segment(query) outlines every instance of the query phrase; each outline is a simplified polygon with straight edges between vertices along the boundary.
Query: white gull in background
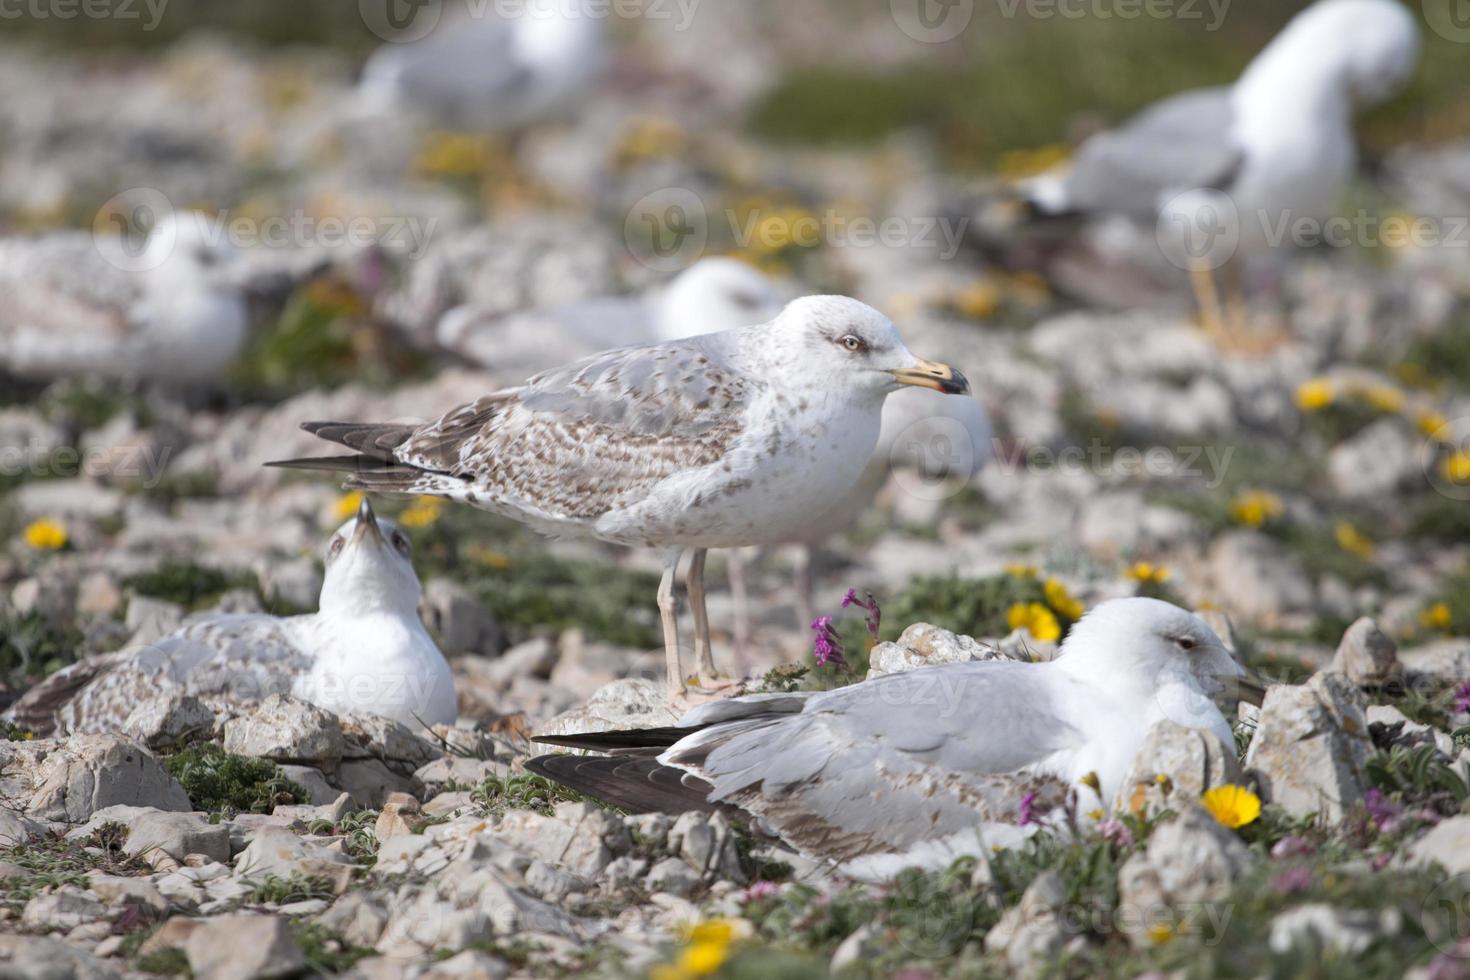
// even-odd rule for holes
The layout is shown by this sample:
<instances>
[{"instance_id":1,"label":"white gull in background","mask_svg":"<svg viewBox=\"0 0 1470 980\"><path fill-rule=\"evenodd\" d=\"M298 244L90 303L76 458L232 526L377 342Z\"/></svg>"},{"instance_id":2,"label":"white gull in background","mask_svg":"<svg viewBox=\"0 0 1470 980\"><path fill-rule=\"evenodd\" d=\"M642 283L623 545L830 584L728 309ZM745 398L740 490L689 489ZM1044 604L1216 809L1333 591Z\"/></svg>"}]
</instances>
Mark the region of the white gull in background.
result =
<instances>
[{"instance_id":1,"label":"white gull in background","mask_svg":"<svg viewBox=\"0 0 1470 980\"><path fill-rule=\"evenodd\" d=\"M536 376L523 385L488 394L427 424L308 422L305 429L351 450L352 455L289 461L277 465L346 472L348 487L370 491L441 496L498 513L550 535L587 535L612 543L659 548L666 554L658 596L671 694L685 693L673 580L682 554L692 550L688 576L699 674L714 677L703 581L707 549L783 543L817 518L856 483L878 440L882 405L888 394L908 384L957 393L969 390L964 376L947 366L915 357L886 316L849 297L815 296L796 300L772 322L664 343L615 349Z\"/></svg>"},{"instance_id":2,"label":"white gull in background","mask_svg":"<svg viewBox=\"0 0 1470 980\"><path fill-rule=\"evenodd\" d=\"M5 713L9 720L36 733L119 732L130 713L150 697L178 693L235 703L255 702L273 694L291 694L336 713L374 713L415 727L455 722L457 703L451 669L417 615L422 588L412 566L409 540L395 523L377 518L365 500L356 517L341 526L328 542L319 612L285 618L259 614L198 616L171 635L147 645L88 658L49 677L26 694Z\"/></svg>"},{"instance_id":3,"label":"white gull in background","mask_svg":"<svg viewBox=\"0 0 1470 980\"><path fill-rule=\"evenodd\" d=\"M448 125L469 129L509 130L569 114L595 83L606 60L604 30L607 11L579 0L528 0L512 13L501 14L493 3L447 4L439 22L423 38L389 43L378 49L366 63L358 90L361 104L369 114L416 109Z\"/></svg>"},{"instance_id":4,"label":"white gull in background","mask_svg":"<svg viewBox=\"0 0 1470 980\"><path fill-rule=\"evenodd\" d=\"M1017 827L1023 793L1037 793L1037 815L1076 789L1078 813L1108 810L1151 726L1163 720L1211 732L1233 748L1232 728L1212 699L1245 673L1203 619L1154 598L1126 598L1100 603L1073 627L1054 661L1038 663L997 660L914 669L823 692L745 696L696 707L671 728L539 738L544 743L613 753L609 756L544 756L530 762L528 769L634 812L704 810L730 804L757 818L758 826L802 852L839 863L857 877L887 877L907 866L948 867L955 858L1019 839L1027 830Z\"/></svg>"},{"instance_id":5,"label":"white gull in background","mask_svg":"<svg viewBox=\"0 0 1470 980\"><path fill-rule=\"evenodd\" d=\"M80 231L0 241L0 371L35 379L81 376L187 384L209 381L221 375L239 355L247 335L247 306L238 286L226 280L225 263L234 255L229 243L215 236L201 217L184 214L161 218L137 255L130 255L118 244Z\"/></svg>"},{"instance_id":6,"label":"white gull in background","mask_svg":"<svg viewBox=\"0 0 1470 980\"><path fill-rule=\"evenodd\" d=\"M1336 214L1358 161L1352 122L1354 108L1384 102L1410 80L1418 59L1421 38L1413 15L1398 0L1321 0L1295 16L1230 87L1188 91L1160 101L1115 130L1096 135L1082 145L1071 162L1032 181L1024 192L1041 215L1121 215L1157 232L1172 261L1193 267L1196 294L1209 325L1219 327L1222 319L1211 273L1234 254L1247 255L1266 249L1283 220L1324 219Z\"/></svg>"},{"instance_id":7,"label":"white gull in background","mask_svg":"<svg viewBox=\"0 0 1470 980\"><path fill-rule=\"evenodd\" d=\"M558 306L512 314L491 314L468 304L447 311L434 328L438 345L494 372L529 374L610 348L678 339L766 322L778 315L782 307L780 296L768 278L748 264L725 257L709 257L696 262L664 286L644 294L599 297Z\"/></svg>"}]
</instances>

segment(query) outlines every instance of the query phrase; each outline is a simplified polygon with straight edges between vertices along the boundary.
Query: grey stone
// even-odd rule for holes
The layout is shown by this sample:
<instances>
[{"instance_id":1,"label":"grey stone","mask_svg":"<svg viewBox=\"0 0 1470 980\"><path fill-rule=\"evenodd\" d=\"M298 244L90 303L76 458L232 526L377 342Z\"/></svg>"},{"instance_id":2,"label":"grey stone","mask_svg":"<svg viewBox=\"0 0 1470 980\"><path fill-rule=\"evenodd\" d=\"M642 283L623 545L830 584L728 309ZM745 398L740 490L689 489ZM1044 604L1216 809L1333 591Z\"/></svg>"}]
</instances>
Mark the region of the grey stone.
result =
<instances>
[{"instance_id":1,"label":"grey stone","mask_svg":"<svg viewBox=\"0 0 1470 980\"><path fill-rule=\"evenodd\" d=\"M153 749L164 749L184 744L191 737L210 734L216 721L213 711L192 695L171 694L145 701L132 711L123 724L123 733Z\"/></svg>"},{"instance_id":2,"label":"grey stone","mask_svg":"<svg viewBox=\"0 0 1470 980\"><path fill-rule=\"evenodd\" d=\"M102 902L90 892L70 885L65 885L51 891L38 894L25 905L21 917L21 925L28 930L38 932L67 932L81 925L97 921L106 917L107 911Z\"/></svg>"},{"instance_id":3,"label":"grey stone","mask_svg":"<svg viewBox=\"0 0 1470 980\"><path fill-rule=\"evenodd\" d=\"M379 715L351 714L340 718L340 728L344 741L343 758L348 759L375 758L406 774L442 756L442 750L438 745L421 736L402 723Z\"/></svg>"},{"instance_id":4,"label":"grey stone","mask_svg":"<svg viewBox=\"0 0 1470 980\"><path fill-rule=\"evenodd\" d=\"M0 772L5 772L10 798L25 798L24 810L38 819L80 823L89 819L97 810L119 804L185 812L192 808L185 791L145 746L114 735L74 735L62 742L39 740L31 742L0 742Z\"/></svg>"},{"instance_id":5,"label":"grey stone","mask_svg":"<svg viewBox=\"0 0 1470 980\"><path fill-rule=\"evenodd\" d=\"M1462 682L1470 673L1470 639L1458 637L1444 639L1399 651L1399 660L1406 675L1406 680L1450 684Z\"/></svg>"},{"instance_id":6,"label":"grey stone","mask_svg":"<svg viewBox=\"0 0 1470 980\"><path fill-rule=\"evenodd\" d=\"M293 975L305 969L306 960L285 919L277 916L236 914L217 917L206 921L189 936L184 945L191 971L198 980L266 980Z\"/></svg>"},{"instance_id":7,"label":"grey stone","mask_svg":"<svg viewBox=\"0 0 1470 980\"><path fill-rule=\"evenodd\" d=\"M1438 864L1454 875L1470 873L1470 816L1461 815L1452 817L1441 822L1411 845L1408 852L1409 862L1419 864Z\"/></svg>"},{"instance_id":8,"label":"grey stone","mask_svg":"<svg viewBox=\"0 0 1470 980\"><path fill-rule=\"evenodd\" d=\"M670 857L661 860L654 864L643 880L650 891L670 894L685 898L693 894L703 883L700 875L681 859Z\"/></svg>"},{"instance_id":9,"label":"grey stone","mask_svg":"<svg viewBox=\"0 0 1470 980\"><path fill-rule=\"evenodd\" d=\"M677 853L698 873L707 880L723 880L745 883L746 877L741 867L736 840L727 818L721 813L708 814L691 811L680 815L675 821L668 835L668 848Z\"/></svg>"},{"instance_id":10,"label":"grey stone","mask_svg":"<svg viewBox=\"0 0 1470 980\"><path fill-rule=\"evenodd\" d=\"M218 862L227 862L230 857L229 828L222 824L210 824L204 816L190 812L167 812L150 808L119 805L105 808L94 813L87 824L73 831L71 837L85 837L103 825L111 823L120 824L128 829L128 836L123 845L124 852L131 855L147 855L160 851L179 862L190 854L199 854Z\"/></svg>"},{"instance_id":11,"label":"grey stone","mask_svg":"<svg viewBox=\"0 0 1470 980\"><path fill-rule=\"evenodd\" d=\"M1141 745L1112 803L1112 812L1142 815L1177 807L1179 801L1188 801L1192 806L1209 788L1243 781L1234 746L1225 746L1217 736L1208 730L1187 728L1165 719L1155 724Z\"/></svg>"},{"instance_id":12,"label":"grey stone","mask_svg":"<svg viewBox=\"0 0 1470 980\"><path fill-rule=\"evenodd\" d=\"M132 595L129 599L124 622L130 633L130 645L138 646L151 644L177 630L182 624L185 612L184 608L178 604L146 596Z\"/></svg>"},{"instance_id":13,"label":"grey stone","mask_svg":"<svg viewBox=\"0 0 1470 980\"><path fill-rule=\"evenodd\" d=\"M1192 920L1202 929L1220 921L1219 910L1230 894L1232 884L1248 871L1252 854L1236 835L1198 806L1188 806L1177 818L1154 830L1144 850L1134 853L1119 871L1119 898L1130 914L1119 919L1119 926L1136 946L1150 945L1149 929L1153 926L1172 923L1177 911L1199 912Z\"/></svg>"},{"instance_id":14,"label":"grey stone","mask_svg":"<svg viewBox=\"0 0 1470 980\"><path fill-rule=\"evenodd\" d=\"M1356 686L1342 674L1322 671L1301 686L1277 685L1268 689L1244 766L1259 780L1264 799L1282 806L1293 815L1321 814L1334 823L1362 798L1366 785L1366 762L1373 747L1367 733L1364 698Z\"/></svg>"},{"instance_id":15,"label":"grey stone","mask_svg":"<svg viewBox=\"0 0 1470 980\"><path fill-rule=\"evenodd\" d=\"M539 729L537 734L554 735L576 734L622 728L644 728L668 726L676 723L680 714L668 705L667 694L663 684L640 678L627 678L610 683L594 692L585 704L557 716Z\"/></svg>"},{"instance_id":16,"label":"grey stone","mask_svg":"<svg viewBox=\"0 0 1470 980\"><path fill-rule=\"evenodd\" d=\"M612 861L616 853L626 851L632 843L621 823L607 811L589 804L563 803L558 805L551 816L520 810L508 812L491 831L495 838L526 854L541 858L582 876L595 876Z\"/></svg>"},{"instance_id":17,"label":"grey stone","mask_svg":"<svg viewBox=\"0 0 1470 980\"><path fill-rule=\"evenodd\" d=\"M323 927L341 936L345 940L355 945L371 948L377 944L389 919L388 906L382 896L368 891L354 890L342 896L318 920Z\"/></svg>"},{"instance_id":18,"label":"grey stone","mask_svg":"<svg viewBox=\"0 0 1470 980\"><path fill-rule=\"evenodd\" d=\"M123 975L113 967L100 961L96 957L76 946L58 939L31 935L0 935L0 975L7 980L113 980Z\"/></svg>"},{"instance_id":19,"label":"grey stone","mask_svg":"<svg viewBox=\"0 0 1470 980\"><path fill-rule=\"evenodd\" d=\"M458 583L444 578L432 578L425 585L420 611L426 625L439 640L443 649L450 655L466 653L493 656L505 649L503 635L495 618L479 601L471 591Z\"/></svg>"},{"instance_id":20,"label":"grey stone","mask_svg":"<svg viewBox=\"0 0 1470 980\"><path fill-rule=\"evenodd\" d=\"M1285 614L1311 610L1315 601L1315 593L1311 582L1295 557L1276 539L1257 531L1234 531L1216 538L1209 552L1209 571L1221 604L1231 613L1264 625L1274 624Z\"/></svg>"},{"instance_id":21,"label":"grey stone","mask_svg":"<svg viewBox=\"0 0 1470 980\"><path fill-rule=\"evenodd\" d=\"M1397 645L1378 626L1371 617L1362 617L1355 621L1344 634L1335 653L1329 669L1345 674L1353 683L1363 687L1383 685L1397 679L1401 671L1397 655Z\"/></svg>"},{"instance_id":22,"label":"grey stone","mask_svg":"<svg viewBox=\"0 0 1470 980\"><path fill-rule=\"evenodd\" d=\"M345 745L341 730L336 716L306 702L275 693L263 701L249 714L229 720L224 727L224 748L230 752L282 762L332 765L342 758Z\"/></svg>"},{"instance_id":23,"label":"grey stone","mask_svg":"<svg viewBox=\"0 0 1470 980\"><path fill-rule=\"evenodd\" d=\"M1053 871L1045 871L1036 877L1026 889L1017 905L1007 910L985 937L986 950L1004 954L1009 965L1020 976L1027 977L1039 974L1045 963L1053 959L1072 935L1059 915L1065 904L1065 890L1059 875Z\"/></svg>"},{"instance_id":24,"label":"grey stone","mask_svg":"<svg viewBox=\"0 0 1470 980\"><path fill-rule=\"evenodd\" d=\"M495 760L486 760L450 755L431 761L414 772L414 776L429 794L438 794L449 791L451 787L474 787L490 776L505 777L511 774L510 766Z\"/></svg>"},{"instance_id":25,"label":"grey stone","mask_svg":"<svg viewBox=\"0 0 1470 980\"><path fill-rule=\"evenodd\" d=\"M281 764L279 767L285 777L306 790L309 804L316 806L332 805L343 792L330 785L325 775L318 769L313 767L289 764Z\"/></svg>"},{"instance_id":26,"label":"grey stone","mask_svg":"<svg viewBox=\"0 0 1470 980\"><path fill-rule=\"evenodd\" d=\"M299 836L287 828L266 826L256 830L247 846L235 859L235 878L244 881L260 880L272 876L286 878L294 874L324 877L331 881L339 894L351 883L353 867L346 854L323 843Z\"/></svg>"},{"instance_id":27,"label":"grey stone","mask_svg":"<svg viewBox=\"0 0 1470 980\"><path fill-rule=\"evenodd\" d=\"M418 980L503 980L510 975L510 967L505 961L475 950L466 950L438 963L419 975Z\"/></svg>"},{"instance_id":28,"label":"grey stone","mask_svg":"<svg viewBox=\"0 0 1470 980\"><path fill-rule=\"evenodd\" d=\"M1402 913L1397 908L1371 909L1340 908L1324 903L1306 903L1280 913L1271 920L1268 944L1273 953L1284 954L1299 946L1315 954L1329 953L1348 957L1360 955L1381 938L1395 935L1402 929Z\"/></svg>"},{"instance_id":29,"label":"grey stone","mask_svg":"<svg viewBox=\"0 0 1470 980\"><path fill-rule=\"evenodd\" d=\"M968 636L959 635L927 623L914 623L905 629L897 641L875 645L870 655L869 679L879 676L936 664L1013 659L1006 656L994 645L984 643Z\"/></svg>"},{"instance_id":30,"label":"grey stone","mask_svg":"<svg viewBox=\"0 0 1470 980\"><path fill-rule=\"evenodd\" d=\"M1334 447L1328 455L1327 468L1335 490L1339 495L1351 499L1375 499L1390 496L1400 486L1415 478L1423 479L1417 457L1417 444L1406 432L1396 418L1383 418L1371 424L1353 436Z\"/></svg>"},{"instance_id":31,"label":"grey stone","mask_svg":"<svg viewBox=\"0 0 1470 980\"><path fill-rule=\"evenodd\" d=\"M6 849L26 844L43 836L47 829L41 824L12 809L0 808L0 849Z\"/></svg>"},{"instance_id":32,"label":"grey stone","mask_svg":"<svg viewBox=\"0 0 1470 980\"><path fill-rule=\"evenodd\" d=\"M333 777L334 783L349 794L359 805L370 808L380 808L392 793L407 793L418 796L420 789L411 777L407 777L395 772L378 759L356 759L342 762Z\"/></svg>"}]
</instances>

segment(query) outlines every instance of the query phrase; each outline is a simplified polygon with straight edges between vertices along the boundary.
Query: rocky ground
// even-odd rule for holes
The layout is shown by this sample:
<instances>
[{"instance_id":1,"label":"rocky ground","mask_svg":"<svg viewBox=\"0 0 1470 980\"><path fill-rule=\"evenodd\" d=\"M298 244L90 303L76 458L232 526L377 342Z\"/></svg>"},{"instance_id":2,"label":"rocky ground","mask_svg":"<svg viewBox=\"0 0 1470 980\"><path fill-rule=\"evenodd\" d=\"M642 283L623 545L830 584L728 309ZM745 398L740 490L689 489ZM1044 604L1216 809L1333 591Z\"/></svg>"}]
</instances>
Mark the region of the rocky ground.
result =
<instances>
[{"instance_id":1,"label":"rocky ground","mask_svg":"<svg viewBox=\"0 0 1470 980\"><path fill-rule=\"evenodd\" d=\"M833 686L874 671L990 655L969 636L1018 656L1045 656L1085 608L1114 595L1156 594L1211 615L1244 661L1276 681L1262 710L1240 709L1235 755L1181 730L1156 731L1111 819L1071 840L1044 836L987 860L877 886L846 881L717 817L629 816L571 796L522 771L531 733L672 720L660 699L655 556L538 537L488 515L416 501L387 506L413 535L427 622L454 664L462 709L458 725L424 732L280 699L249 707L170 699L139 705L121 734L48 739L9 729L0 745L0 976L200 976L806 976L840 968L858 976L1406 975L1443 980L1470 974L1470 495L1470 270L1463 242L1384 241L1294 253L1256 294L1257 343L1220 342L1189 319L1180 281L1143 308L1111 313L1033 274L1000 271L968 240L952 254L914 243L921 226L973 213L980 179L955 167L956 147L901 127L860 146L789 146L767 82L834 22L816 18L764 48L747 41L764 23L713 6L693 26L739 56L708 65L656 29L628 31L623 68L578 121L505 140L441 131L419 119L359 126L345 113L355 56L319 48L266 48L196 33L145 57L98 58L9 43L0 62L0 209L13 231L85 226L123 188L154 187L176 205L252 222L299 217L315 230L240 251L256 332L234 373L211 391L0 379L0 688L8 699L80 655L156 640L194 611L314 609L326 535L356 507L327 481L261 469L263 460L313 453L300 419L427 417L515 378L469 367L433 342L436 318L461 302L504 314L662 282L631 222L650 193L691 188L713 216L705 248L755 261L787 292L846 291L891 312L913 348L962 366L997 425L993 461L938 484L899 468L860 526L830 544L816 568L816 613L834 615L855 673L815 665L784 549L755 557L750 644L731 650L732 607L716 555L711 602L719 662L763 685ZM1470 145L1448 141L1399 145L1360 194L1383 214L1427 216L1448 230L1469 205ZM903 244L781 238L801 216L902 217ZM915 54L877 20L858 29L854 61L892 66ZM839 602L849 587L875 595L884 611L880 646ZM322 231L324 217L376 221L377 245L343 245ZM737 241L747 219L775 234Z\"/></svg>"}]
</instances>

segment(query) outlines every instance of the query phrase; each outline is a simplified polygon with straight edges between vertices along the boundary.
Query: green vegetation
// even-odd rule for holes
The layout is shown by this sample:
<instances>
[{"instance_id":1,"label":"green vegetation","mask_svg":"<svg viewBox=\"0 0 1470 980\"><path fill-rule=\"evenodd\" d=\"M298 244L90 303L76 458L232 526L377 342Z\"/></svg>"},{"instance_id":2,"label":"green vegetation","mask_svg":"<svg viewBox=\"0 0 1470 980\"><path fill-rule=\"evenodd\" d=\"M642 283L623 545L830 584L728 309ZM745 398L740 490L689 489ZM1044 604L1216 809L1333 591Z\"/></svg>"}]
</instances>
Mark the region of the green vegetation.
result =
<instances>
[{"instance_id":1,"label":"green vegetation","mask_svg":"<svg viewBox=\"0 0 1470 980\"><path fill-rule=\"evenodd\" d=\"M161 976L192 977L192 972L189 967L187 956L182 948L168 946L153 951L137 959L133 965L139 972Z\"/></svg>"},{"instance_id":2,"label":"green vegetation","mask_svg":"<svg viewBox=\"0 0 1470 980\"><path fill-rule=\"evenodd\" d=\"M278 766L267 760L250 758L226 752L219 744L205 742L165 758L165 767L181 784L194 807L199 810L228 817L241 813L269 813L278 805L307 803L310 799L305 789L286 778Z\"/></svg>"},{"instance_id":3,"label":"green vegetation","mask_svg":"<svg viewBox=\"0 0 1470 980\"><path fill-rule=\"evenodd\" d=\"M12 877L0 876L0 907L18 913L29 900L46 890L64 885L86 887L88 871L96 871L115 876L133 876L150 874L154 870L141 858L124 854L122 849L127 837L127 828L119 824L106 824L84 839L72 840L53 835L14 849L0 849L0 858L21 867L27 874Z\"/></svg>"},{"instance_id":4,"label":"green vegetation","mask_svg":"<svg viewBox=\"0 0 1470 980\"><path fill-rule=\"evenodd\" d=\"M216 602L226 592L236 589L244 589L260 594L259 584L254 574L240 571L230 572L186 562L168 561L154 569L130 576L123 580L123 587L142 595L176 603L192 610L205 608Z\"/></svg>"},{"instance_id":5,"label":"green vegetation","mask_svg":"<svg viewBox=\"0 0 1470 980\"><path fill-rule=\"evenodd\" d=\"M346 972L363 959L375 955L374 950L354 945L315 922L297 920L292 922L293 934L303 952L310 976L336 976Z\"/></svg>"},{"instance_id":6,"label":"green vegetation","mask_svg":"<svg viewBox=\"0 0 1470 980\"><path fill-rule=\"evenodd\" d=\"M1043 579L1034 576L1004 574L985 578L966 578L954 576L935 576L916 579L884 606L884 639L895 639L903 627L916 622L926 622L954 632L975 637L1005 636L1012 632L1006 616L1013 605L1037 603L1049 606ZM1052 607L1064 635L1073 620Z\"/></svg>"},{"instance_id":7,"label":"green vegetation","mask_svg":"<svg viewBox=\"0 0 1470 980\"><path fill-rule=\"evenodd\" d=\"M10 690L23 690L31 684L76 661L79 657L83 641L80 632L71 623L61 624L38 612L19 613L9 609L0 609L0 684Z\"/></svg>"},{"instance_id":8,"label":"green vegetation","mask_svg":"<svg viewBox=\"0 0 1470 980\"><path fill-rule=\"evenodd\" d=\"M472 791L471 798L488 815L497 817L512 809L529 810L549 816L557 804L565 802L587 802L610 809L606 804L534 774L524 773L507 777L489 776Z\"/></svg>"},{"instance_id":9,"label":"green vegetation","mask_svg":"<svg viewBox=\"0 0 1470 980\"><path fill-rule=\"evenodd\" d=\"M247 882L247 898L250 903L282 905L315 899L333 899L335 892L332 882L327 877L293 873L285 877L270 875Z\"/></svg>"}]
</instances>

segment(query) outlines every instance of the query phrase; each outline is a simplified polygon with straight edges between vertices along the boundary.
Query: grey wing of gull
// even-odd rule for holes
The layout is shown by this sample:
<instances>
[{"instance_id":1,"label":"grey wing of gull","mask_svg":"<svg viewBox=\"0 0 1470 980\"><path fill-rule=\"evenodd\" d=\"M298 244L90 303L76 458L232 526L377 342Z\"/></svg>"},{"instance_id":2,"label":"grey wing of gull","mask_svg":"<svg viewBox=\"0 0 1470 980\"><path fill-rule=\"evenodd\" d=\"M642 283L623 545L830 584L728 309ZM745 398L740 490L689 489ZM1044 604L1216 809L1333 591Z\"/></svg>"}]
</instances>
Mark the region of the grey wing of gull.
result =
<instances>
[{"instance_id":1,"label":"grey wing of gull","mask_svg":"<svg viewBox=\"0 0 1470 980\"><path fill-rule=\"evenodd\" d=\"M1072 210L1118 212L1149 222L1156 219L1159 207L1174 193L1205 188L1226 190L1245 159L1243 149L1232 140L1234 113L1227 87L1189 91L1158 102L1117 129L1097 134L1082 145L1064 182L1066 203Z\"/></svg>"},{"instance_id":2,"label":"grey wing of gull","mask_svg":"<svg viewBox=\"0 0 1470 980\"><path fill-rule=\"evenodd\" d=\"M665 752L659 759L712 783L709 800L729 802L761 817L768 827L800 849L838 859L903 850L927 840L961 832L986 821L1011 822L1017 814L1020 797L1027 789L1058 786L1044 764L1052 754L1079 746L1083 735L1051 711L1043 673L1033 665L989 662L918 669L811 697L800 712L755 713L694 734Z\"/></svg>"},{"instance_id":3,"label":"grey wing of gull","mask_svg":"<svg viewBox=\"0 0 1470 980\"><path fill-rule=\"evenodd\" d=\"M452 118L474 118L497 99L513 98L518 90L529 82L530 74L516 56L511 24L494 16L446 18L426 38L407 44L392 44L380 50L370 71L391 70L400 91L411 100Z\"/></svg>"},{"instance_id":4,"label":"grey wing of gull","mask_svg":"<svg viewBox=\"0 0 1470 980\"><path fill-rule=\"evenodd\" d=\"M466 485L458 492L498 510L532 521L586 523L605 513L637 502L656 484L680 472L719 461L741 434L743 413L756 383L727 365L728 335L714 334L673 343L616 349L538 375L521 387L490 395L454 410L437 421L418 429L393 452L397 459L418 468L452 476Z\"/></svg>"},{"instance_id":5,"label":"grey wing of gull","mask_svg":"<svg viewBox=\"0 0 1470 980\"><path fill-rule=\"evenodd\" d=\"M311 668L311 657L299 647L290 621L266 615L204 615L185 624L182 628L157 642L110 655L107 669L56 712L62 730L84 732L117 731L136 705L159 694L179 693L228 702L249 703L277 693L291 693L294 682Z\"/></svg>"}]
</instances>

